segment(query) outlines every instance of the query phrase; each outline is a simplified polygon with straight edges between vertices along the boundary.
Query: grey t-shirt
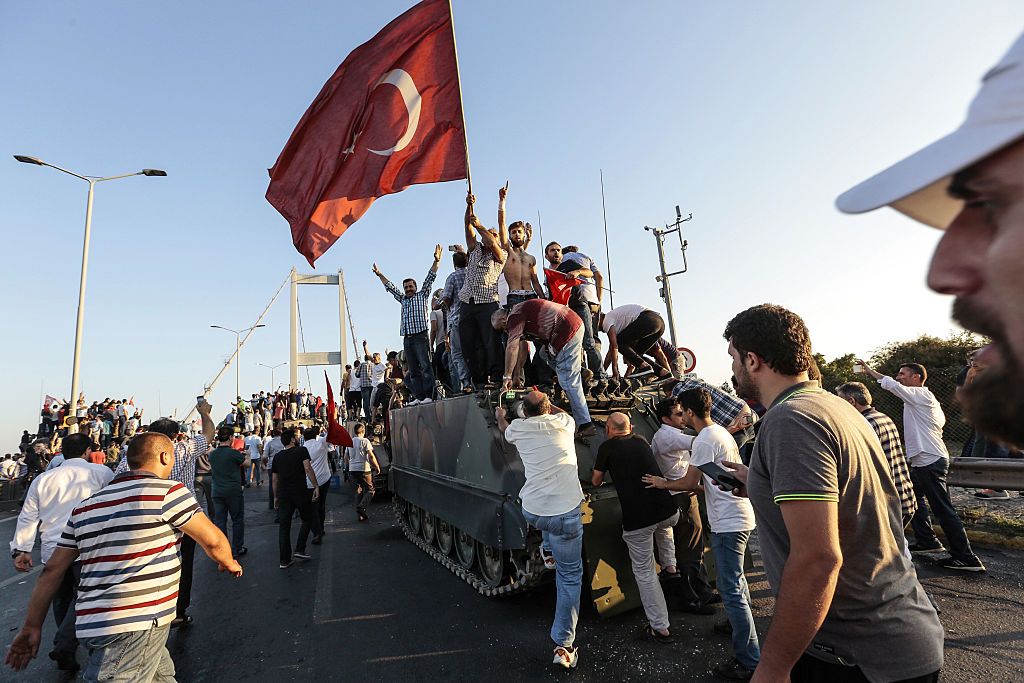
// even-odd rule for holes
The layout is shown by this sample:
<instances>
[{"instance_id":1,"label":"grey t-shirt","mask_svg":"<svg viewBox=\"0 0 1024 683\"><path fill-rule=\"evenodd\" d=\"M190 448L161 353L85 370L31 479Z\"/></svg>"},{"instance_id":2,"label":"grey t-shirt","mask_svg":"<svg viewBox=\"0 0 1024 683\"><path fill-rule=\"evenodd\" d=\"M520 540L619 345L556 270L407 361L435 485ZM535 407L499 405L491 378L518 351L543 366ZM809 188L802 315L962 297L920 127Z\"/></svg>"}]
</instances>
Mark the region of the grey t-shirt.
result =
<instances>
[{"instance_id":1,"label":"grey t-shirt","mask_svg":"<svg viewBox=\"0 0 1024 683\"><path fill-rule=\"evenodd\" d=\"M859 667L870 681L892 681L918 677L941 669L943 661L943 628L918 579L913 564L902 553L904 539L899 498L891 478L878 476L889 467L877 438L870 426L848 402L820 389L816 381L794 385L779 396L764 417L752 456L747 488L756 516L766 573L773 592L777 595L791 542L779 507L789 501L808 500L829 501L838 503L839 542L843 558L833 601L822 625L806 653L833 663L839 659Z\"/></svg>"}]
</instances>

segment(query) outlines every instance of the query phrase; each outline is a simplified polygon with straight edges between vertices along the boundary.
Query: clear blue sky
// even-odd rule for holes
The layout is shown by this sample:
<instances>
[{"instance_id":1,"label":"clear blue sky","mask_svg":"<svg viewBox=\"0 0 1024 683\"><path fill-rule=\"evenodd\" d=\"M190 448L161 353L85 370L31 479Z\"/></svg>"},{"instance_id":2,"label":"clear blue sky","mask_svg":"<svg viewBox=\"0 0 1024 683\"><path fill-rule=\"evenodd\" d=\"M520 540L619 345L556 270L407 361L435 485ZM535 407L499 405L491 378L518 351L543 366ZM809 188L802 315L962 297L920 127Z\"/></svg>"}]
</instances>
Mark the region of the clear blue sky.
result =
<instances>
[{"instance_id":1,"label":"clear blue sky","mask_svg":"<svg viewBox=\"0 0 1024 683\"><path fill-rule=\"evenodd\" d=\"M642 227L670 221L676 204L695 217L686 226L691 272L674 280L677 320L684 344L698 352L698 372L718 383L729 376L722 330L733 313L764 300L786 305L806 317L817 350L828 356L869 352L889 340L949 332L948 301L925 290L924 272L938 234L887 210L863 217L843 217L833 209L834 196L858 180L958 125L982 75L1024 26L1024 5L1013 2L722 3L577 1L500 3L453 0L478 213L492 223L497 188L509 179L511 218L543 216L543 238L579 244L611 273L617 303L640 302L658 310L655 244ZM304 269L285 222L264 199L269 168L312 98L346 55L410 5L408 0L366 2L4 3L0 8L0 153L0 197L5 245L0 430L8 451L22 428L34 426L40 392L68 396L86 184L56 171L15 163L10 154L30 154L86 174L111 175L151 166L168 170L168 178L132 178L99 186L95 206L81 383L89 399L135 395L150 416L184 410L232 351L234 339L208 325L249 326L294 265ZM464 182L417 187L379 201L318 263L319 272L346 271L356 331L376 348L398 347L398 307L369 272L374 259L392 279L424 277L433 244L461 241ZM242 354L242 392L269 386L269 372L255 364L287 361L288 315L283 297ZM337 348L336 297L326 288L304 288L300 297L308 350ZM605 264L598 171L605 173L611 257ZM233 370L212 396L218 418L234 390ZM310 369L314 390L323 390L322 370Z\"/></svg>"}]
</instances>

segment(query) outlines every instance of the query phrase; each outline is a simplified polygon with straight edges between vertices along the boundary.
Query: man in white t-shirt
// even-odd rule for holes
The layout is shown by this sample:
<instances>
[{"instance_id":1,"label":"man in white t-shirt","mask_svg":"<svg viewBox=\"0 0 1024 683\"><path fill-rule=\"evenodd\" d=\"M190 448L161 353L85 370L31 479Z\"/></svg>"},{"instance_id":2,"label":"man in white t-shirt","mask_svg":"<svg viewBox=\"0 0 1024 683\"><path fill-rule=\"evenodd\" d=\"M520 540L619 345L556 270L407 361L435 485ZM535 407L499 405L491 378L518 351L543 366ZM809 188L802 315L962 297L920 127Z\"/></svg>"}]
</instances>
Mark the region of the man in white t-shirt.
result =
<instances>
[{"instance_id":1,"label":"man in white t-shirt","mask_svg":"<svg viewBox=\"0 0 1024 683\"><path fill-rule=\"evenodd\" d=\"M715 596L704 564L704 547L703 528L696 491L673 491L673 498L680 512L679 522L673 527L673 537L677 564L685 582L678 595L681 610L691 613L709 615L715 611L711 604ZM666 397L656 407L656 414L662 424L651 440L651 447L662 475L670 482L682 478L688 471L691 449L694 437L683 432L682 410L674 397Z\"/></svg>"},{"instance_id":2,"label":"man in white t-shirt","mask_svg":"<svg viewBox=\"0 0 1024 683\"><path fill-rule=\"evenodd\" d=\"M371 442L364 437L366 427L361 423L357 423L353 429L353 445L345 449L345 468L349 482L353 486L355 494L355 504L358 520L364 522L368 520L367 508L374 495L373 474L380 474L380 466L376 459Z\"/></svg>"},{"instance_id":3,"label":"man in white t-shirt","mask_svg":"<svg viewBox=\"0 0 1024 683\"><path fill-rule=\"evenodd\" d=\"M688 470L681 478L671 482L662 477L646 475L642 479L653 487L677 490L695 490L703 479L711 537L711 544L716 563L716 582L728 620L731 633L734 658L715 667L714 672L726 678L740 680L751 677L760 659L759 643L750 607L749 589L743 570L744 555L751 531L755 528L755 516L749 500L718 488L711 478L701 472L698 466L726 462L741 463L736 442L729 432L711 419L711 395L705 388L695 388L681 393L678 398L685 424L699 433L693 441Z\"/></svg>"},{"instance_id":4,"label":"man in white t-shirt","mask_svg":"<svg viewBox=\"0 0 1024 683\"><path fill-rule=\"evenodd\" d=\"M529 525L540 530L556 561L556 611L550 634L555 644L553 663L568 668L576 667L579 651L573 646L578 616L583 571L582 560L582 541L583 531L581 508L583 497L574 442L575 423L571 415L552 405L547 394L535 390L523 398L525 418L508 423L503 406L495 410L499 429L503 431L506 440L517 448L524 467L526 481L519 494L524 516Z\"/></svg>"},{"instance_id":5,"label":"man in white t-shirt","mask_svg":"<svg viewBox=\"0 0 1024 683\"><path fill-rule=\"evenodd\" d=\"M971 572L985 572L985 567L972 549L962 523L951 501L946 481L949 464L949 455L942 437L945 417L940 404L930 389L924 386L927 379L927 371L923 365L916 363L902 364L895 379L877 372L862 360L858 359L865 372L878 381L879 385L904 402L903 418L905 450L911 469L910 475L918 502L918 508L911 520L915 541L910 547L911 552L938 552L944 549L933 530L929 509L930 504L950 545L950 557L940 560L938 564L945 568Z\"/></svg>"},{"instance_id":6,"label":"man in white t-shirt","mask_svg":"<svg viewBox=\"0 0 1024 683\"><path fill-rule=\"evenodd\" d=\"M309 453L311 466L316 478L315 483L307 477L306 481L307 489L319 489L318 497L315 501L312 518L313 544L318 545L322 542L326 512L326 498L329 490L331 473L329 462L329 450L335 448L328 443L326 434L321 435L320 427L309 427L303 431L303 444Z\"/></svg>"},{"instance_id":7,"label":"man in white t-shirt","mask_svg":"<svg viewBox=\"0 0 1024 683\"><path fill-rule=\"evenodd\" d=\"M671 376L671 368L666 356L657 343L665 329L665 322L658 313L638 304L625 304L600 315L600 327L608 336L608 350L605 360L605 365L611 363L613 375L616 380L621 379L618 363L618 355L620 352L629 365L634 368L634 376L641 376L653 373L663 379ZM643 354L652 353L660 365L654 369L644 360Z\"/></svg>"},{"instance_id":8,"label":"man in white t-shirt","mask_svg":"<svg viewBox=\"0 0 1024 683\"><path fill-rule=\"evenodd\" d=\"M249 470L246 474L246 488L255 483L256 486L260 486L262 482L262 472L260 466L263 442L259 436L251 432L246 432L244 438L244 444L250 460Z\"/></svg>"}]
</instances>

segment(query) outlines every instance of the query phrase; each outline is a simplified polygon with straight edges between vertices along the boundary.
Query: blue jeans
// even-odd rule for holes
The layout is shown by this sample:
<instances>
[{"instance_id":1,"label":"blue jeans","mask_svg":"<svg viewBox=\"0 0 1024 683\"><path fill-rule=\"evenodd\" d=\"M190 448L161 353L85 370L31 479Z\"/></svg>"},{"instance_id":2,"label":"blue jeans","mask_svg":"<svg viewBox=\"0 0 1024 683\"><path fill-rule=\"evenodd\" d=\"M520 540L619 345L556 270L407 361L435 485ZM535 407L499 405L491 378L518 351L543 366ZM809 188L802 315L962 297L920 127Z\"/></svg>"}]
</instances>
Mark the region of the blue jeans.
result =
<instances>
[{"instance_id":1,"label":"blue jeans","mask_svg":"<svg viewBox=\"0 0 1024 683\"><path fill-rule=\"evenodd\" d=\"M372 393L373 389L371 385L367 387L360 387L363 410L363 418L368 425L372 421L371 402Z\"/></svg>"},{"instance_id":2,"label":"blue jeans","mask_svg":"<svg viewBox=\"0 0 1024 683\"><path fill-rule=\"evenodd\" d=\"M175 667L166 646L170 624L159 627L153 626L146 630L85 638L80 641L88 650L88 661L82 678L87 682L110 681L125 683L174 683Z\"/></svg>"},{"instance_id":3,"label":"blue jeans","mask_svg":"<svg viewBox=\"0 0 1024 683\"><path fill-rule=\"evenodd\" d=\"M597 348L594 331L593 317L588 304L577 304L570 307L583 321L583 330L582 347L587 359L587 366L594 374L594 380L607 380L607 375L604 370L601 355Z\"/></svg>"},{"instance_id":4,"label":"blue jeans","mask_svg":"<svg viewBox=\"0 0 1024 683\"><path fill-rule=\"evenodd\" d=\"M591 419L584 394L581 377L582 359L582 341L585 329L581 326L554 359L554 368L560 384L570 403L572 415L578 427L591 422Z\"/></svg>"},{"instance_id":5,"label":"blue jeans","mask_svg":"<svg viewBox=\"0 0 1024 683\"><path fill-rule=\"evenodd\" d=\"M472 385L472 378L467 364L463 355L458 323L456 320L455 324L450 325L448 331L451 348L449 359L450 370L452 377L453 390L459 390Z\"/></svg>"},{"instance_id":6,"label":"blue jeans","mask_svg":"<svg viewBox=\"0 0 1024 683\"><path fill-rule=\"evenodd\" d=\"M523 514L528 523L542 532L544 541L548 544L556 563L556 593L557 597L555 615L550 634L556 646L571 647L574 641L579 609L583 571L582 558L582 546L583 528L580 505L571 511L561 515L551 516L537 516L524 509Z\"/></svg>"},{"instance_id":7,"label":"blue jeans","mask_svg":"<svg viewBox=\"0 0 1024 683\"><path fill-rule=\"evenodd\" d=\"M432 398L435 380L430 358L428 337L426 332L404 336L403 342L406 360L409 370L407 377L410 389L416 399Z\"/></svg>"},{"instance_id":8,"label":"blue jeans","mask_svg":"<svg viewBox=\"0 0 1024 683\"><path fill-rule=\"evenodd\" d=\"M756 668L760 657L759 642L750 608L750 595L747 581L743 572L743 561L750 531L711 533L711 546L716 560L717 587L722 599L723 607L732 629L732 645L736 659L746 668L752 670Z\"/></svg>"},{"instance_id":9,"label":"blue jeans","mask_svg":"<svg viewBox=\"0 0 1024 683\"><path fill-rule=\"evenodd\" d=\"M227 537L227 518L230 513L232 525L231 543L233 552L237 553L244 544L244 509L243 495L213 496L215 515L215 524Z\"/></svg>"}]
</instances>

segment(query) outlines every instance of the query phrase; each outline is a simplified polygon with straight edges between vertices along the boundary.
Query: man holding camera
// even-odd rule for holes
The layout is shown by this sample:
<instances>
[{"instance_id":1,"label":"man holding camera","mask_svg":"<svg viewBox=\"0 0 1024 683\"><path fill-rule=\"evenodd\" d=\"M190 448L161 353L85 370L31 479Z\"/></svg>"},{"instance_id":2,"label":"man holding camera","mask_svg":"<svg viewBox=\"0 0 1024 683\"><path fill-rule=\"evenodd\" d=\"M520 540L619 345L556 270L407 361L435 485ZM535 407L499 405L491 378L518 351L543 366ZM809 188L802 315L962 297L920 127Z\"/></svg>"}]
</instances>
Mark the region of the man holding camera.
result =
<instances>
[{"instance_id":1,"label":"man holding camera","mask_svg":"<svg viewBox=\"0 0 1024 683\"><path fill-rule=\"evenodd\" d=\"M583 572L582 551L583 526L581 512L583 497L574 442L574 422L571 416L551 404L547 394L534 390L523 398L524 418L508 422L505 407L499 407L496 411L498 426L508 442L516 447L524 465L526 481L519 494L525 519L529 524L542 532L545 544L549 546L556 562L556 612L550 635L555 644L553 663L568 668L575 668L579 655L573 644L578 616Z\"/></svg>"}]
</instances>

